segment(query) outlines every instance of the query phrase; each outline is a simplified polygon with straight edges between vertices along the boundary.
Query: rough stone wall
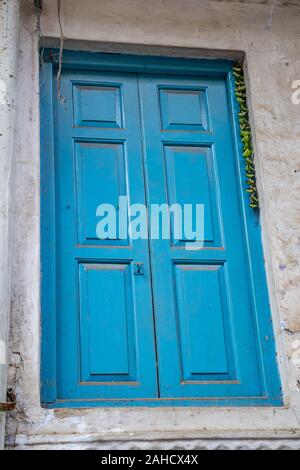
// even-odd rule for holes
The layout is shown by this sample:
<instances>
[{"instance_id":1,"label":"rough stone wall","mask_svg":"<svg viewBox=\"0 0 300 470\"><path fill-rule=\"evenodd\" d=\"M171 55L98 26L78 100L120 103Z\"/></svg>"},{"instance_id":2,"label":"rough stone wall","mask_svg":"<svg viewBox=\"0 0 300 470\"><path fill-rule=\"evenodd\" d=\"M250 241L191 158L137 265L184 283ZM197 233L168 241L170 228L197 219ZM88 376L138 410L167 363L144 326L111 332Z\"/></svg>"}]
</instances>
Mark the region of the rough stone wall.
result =
<instances>
[{"instance_id":1,"label":"rough stone wall","mask_svg":"<svg viewBox=\"0 0 300 470\"><path fill-rule=\"evenodd\" d=\"M18 406L8 419L7 443L10 448L74 448L132 447L199 448L213 446L237 446L299 447L300 431L300 238L299 234L300 216L299 202L300 186L300 106L292 103L292 82L300 79L300 6L298 0L277 1L152 0L63 0L62 5L62 21L66 47L185 56L239 57L242 50L246 55L246 70L253 128L255 132L257 177L262 207L261 221L267 274L280 369L284 390L285 406L281 408L156 408L69 410L43 410L39 403L39 364L40 328L39 283L40 275L39 252L39 94L37 40L32 0L23 0L19 66L17 137L17 149L14 179L16 198L13 216L13 250L11 348L11 367L10 382L17 392ZM59 36L56 1L45 0L41 26L44 37L55 41Z\"/></svg>"}]
</instances>

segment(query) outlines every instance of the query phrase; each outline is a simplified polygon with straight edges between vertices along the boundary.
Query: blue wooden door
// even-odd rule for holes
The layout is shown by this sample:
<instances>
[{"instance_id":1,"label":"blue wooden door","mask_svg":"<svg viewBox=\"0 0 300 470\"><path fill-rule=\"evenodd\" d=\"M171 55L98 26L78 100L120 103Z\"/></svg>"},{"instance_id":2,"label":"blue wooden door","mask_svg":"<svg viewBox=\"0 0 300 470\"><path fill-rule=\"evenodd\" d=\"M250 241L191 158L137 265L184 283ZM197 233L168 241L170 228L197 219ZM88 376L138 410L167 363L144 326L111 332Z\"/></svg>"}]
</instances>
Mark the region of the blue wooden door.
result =
<instances>
[{"instance_id":1,"label":"blue wooden door","mask_svg":"<svg viewBox=\"0 0 300 470\"><path fill-rule=\"evenodd\" d=\"M158 364L161 397L212 397L220 399L224 397L258 397L264 395L257 341L256 326L250 299L251 289L245 237L240 210L240 204L233 148L231 123L228 106L226 83L223 79L188 79L145 75L140 77L140 91L143 120L145 159L149 204L204 204L204 247L200 249L184 236L178 241L173 235L170 240L150 240L152 257L154 306L157 336ZM190 249L185 246L189 241Z\"/></svg>"},{"instance_id":2,"label":"blue wooden door","mask_svg":"<svg viewBox=\"0 0 300 470\"><path fill-rule=\"evenodd\" d=\"M101 204L112 204L118 213L119 196L127 196L131 204L145 202L137 81L136 75L85 72L79 73L65 71L62 76L61 89L64 102L57 100L55 114L56 145L55 149L57 272L57 366L58 370L57 393L60 399L95 399L148 398L157 396L156 362L148 248L148 241L124 239L117 233L100 240L96 231L98 222L97 207ZM143 263L144 276L134 274L136 262Z\"/></svg>"},{"instance_id":3,"label":"blue wooden door","mask_svg":"<svg viewBox=\"0 0 300 470\"><path fill-rule=\"evenodd\" d=\"M223 64L224 72L217 74L219 63L212 66L213 72L200 74L199 62L137 58L121 59L117 57L80 54L62 70L60 100L57 95L52 66L47 63L43 85L47 90L43 102L44 124L42 136L42 304L45 311L43 325L43 401L53 406L140 405L198 405L281 404L280 385L277 372L270 314L267 299L258 225L253 213L243 204L238 160L234 140L234 118L226 79L232 65ZM120 196L127 196L129 206L136 203L147 206L150 226L153 205L204 204L204 226L203 247L199 247L188 233L177 236L172 218L170 238L137 238L121 235L118 229L120 214ZM97 230L99 219L98 206L111 203L117 214L116 230L99 238ZM53 147L47 133L53 117ZM168 70L168 62L174 73L157 75L159 69ZM207 62L202 61L203 70L210 70ZM256 249L251 255L250 245Z\"/></svg>"}]
</instances>

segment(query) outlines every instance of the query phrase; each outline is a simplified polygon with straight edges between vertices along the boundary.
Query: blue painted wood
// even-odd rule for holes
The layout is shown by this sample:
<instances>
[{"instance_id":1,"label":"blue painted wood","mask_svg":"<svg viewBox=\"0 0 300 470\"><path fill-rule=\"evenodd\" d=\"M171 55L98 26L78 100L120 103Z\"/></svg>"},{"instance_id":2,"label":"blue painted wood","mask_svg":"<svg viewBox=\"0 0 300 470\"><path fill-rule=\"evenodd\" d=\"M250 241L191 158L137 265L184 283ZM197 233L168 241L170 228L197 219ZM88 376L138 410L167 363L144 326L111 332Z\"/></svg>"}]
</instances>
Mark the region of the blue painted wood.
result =
<instances>
[{"instance_id":1,"label":"blue painted wood","mask_svg":"<svg viewBox=\"0 0 300 470\"><path fill-rule=\"evenodd\" d=\"M177 264L174 269L175 273L175 287L177 299L177 309L181 364L182 368L182 378L183 382L201 380L203 375L207 375L207 380L210 380L209 374L213 374L215 380L219 378L217 374L222 374L224 380L228 370L222 307L222 292L219 278L222 265L215 265Z\"/></svg>"},{"instance_id":2,"label":"blue painted wood","mask_svg":"<svg viewBox=\"0 0 300 470\"><path fill-rule=\"evenodd\" d=\"M76 125L83 126L90 126L114 128L121 128L123 124L122 112L121 93L120 85L115 85L111 83L103 84L89 84L87 81L82 84L78 83L73 87L74 113L74 120Z\"/></svg>"},{"instance_id":3,"label":"blue painted wood","mask_svg":"<svg viewBox=\"0 0 300 470\"><path fill-rule=\"evenodd\" d=\"M126 167L124 142L112 142L84 140L75 141L75 151L76 219L76 223L78 231L78 243L84 245L104 245L113 246L117 240L119 245L128 245L128 237L125 239L120 239L119 228L119 196L128 196L128 190L126 180ZM97 236L97 225L100 219L97 215L97 208L100 203L104 203L113 205L116 211L117 221L115 233L101 239Z\"/></svg>"},{"instance_id":4,"label":"blue painted wood","mask_svg":"<svg viewBox=\"0 0 300 470\"><path fill-rule=\"evenodd\" d=\"M166 76L140 75L139 82L144 134L144 151L149 203L159 204L168 202L167 179L164 162L166 151L173 157L173 179L184 179L178 184L194 187L194 182L198 175L199 185L204 193L199 194L202 203L207 186L212 187L217 198L217 216L214 224L221 235L218 246L206 246L202 249L186 250L182 247L170 244L169 240L150 240L152 258L154 303L157 339L159 383L161 397L171 398L198 397L249 397L250 402L256 397L266 397L266 378L263 374L257 342L256 320L251 297L251 285L244 232L243 215L241 211L232 137L226 82L219 78L179 78ZM205 169L188 157L191 146L200 155L203 144L203 133L194 129L194 113L188 126L185 109L182 129L175 132L162 130L160 116L168 113L162 107L169 103L157 99L161 88L174 89L203 87L206 91L209 112L210 132L209 158L215 174L215 182L209 181ZM183 262L185 275L181 277L189 282L190 290L186 286L186 282L179 282L178 272L182 271ZM212 273L222 271L222 281L218 286ZM182 161L178 160L175 151L180 145ZM278 400L280 392L278 385L273 392ZM222 255L222 269L215 260ZM209 270L204 277L206 263L209 263ZM193 298L198 291L198 303ZM214 360L210 360L213 350L215 350Z\"/></svg>"},{"instance_id":5,"label":"blue painted wood","mask_svg":"<svg viewBox=\"0 0 300 470\"><path fill-rule=\"evenodd\" d=\"M55 401L57 397L56 334L56 241L55 186L54 151L53 105L53 78L52 65L46 63L41 70L40 78L42 86L42 91L40 101L41 128L40 133L41 163L40 161L41 179L40 191L41 209L40 229L41 237L41 309L42 313L41 326L41 340L42 344L41 353L41 399L43 403L51 403Z\"/></svg>"},{"instance_id":6,"label":"blue painted wood","mask_svg":"<svg viewBox=\"0 0 300 470\"><path fill-rule=\"evenodd\" d=\"M130 264L100 263L87 263L81 262L79 268L80 331L81 373L81 381L112 382L124 381L129 382L137 382L136 371L136 360L134 310L132 294ZM100 297L98 291L103 292Z\"/></svg>"},{"instance_id":7,"label":"blue painted wood","mask_svg":"<svg viewBox=\"0 0 300 470\"><path fill-rule=\"evenodd\" d=\"M128 73L128 72L153 73L167 73L179 75L213 76L217 76L225 78L231 72L234 62L230 60L198 59L166 57L131 55L125 55L121 54L71 51L66 49L63 54L63 63L62 65L64 69L78 70L87 69L85 70L107 71L112 72L114 71ZM45 62L52 62L57 68L59 60L59 49L49 49L45 48L43 55Z\"/></svg>"},{"instance_id":8,"label":"blue painted wood","mask_svg":"<svg viewBox=\"0 0 300 470\"><path fill-rule=\"evenodd\" d=\"M41 109L42 121L42 223L42 401L47 406L205 406L278 405L282 404L262 255L259 224L252 211L248 209L243 192L237 112L230 72L232 65L229 61L207 61L65 52L64 56L61 93L67 99L65 104L57 103L53 64L46 64L43 72ZM131 203L145 201L145 187L147 191L147 203L197 202L205 204L205 245L203 250L184 250L184 240L158 240L150 242L151 276L147 240L120 240L118 236L100 240L95 237L95 206L103 202L115 202L119 195L128 195ZM143 262L143 275L135 276L136 262ZM56 63L56 51L46 51L46 57ZM153 291L156 339L154 333L151 291ZM53 111L55 124L52 130Z\"/></svg>"},{"instance_id":9,"label":"blue painted wood","mask_svg":"<svg viewBox=\"0 0 300 470\"><path fill-rule=\"evenodd\" d=\"M133 75L86 72L62 71L61 92L65 99L64 105L56 100L55 113L55 169L56 185L55 189L57 214L56 222L58 243L56 254L57 266L57 337L58 399L119 399L157 396L157 383L154 332L150 283L149 258L147 240L131 240L130 244L113 237L108 240L96 240L97 206L103 203L118 204L118 197L127 195L131 203L145 203L143 175L140 129L137 84L137 77ZM89 101L90 110L85 111L85 125L80 124L80 133L74 113L74 89L87 83L90 88L94 82L99 94L110 82L112 87L122 88L122 100L118 100L114 105L123 107L116 113L124 116L125 128L108 128L105 121L114 116L99 106L100 100ZM143 262L145 274L142 279L133 274L135 261ZM98 120L99 128L89 124L92 118ZM113 105L109 99L106 104Z\"/></svg>"},{"instance_id":10,"label":"blue painted wood","mask_svg":"<svg viewBox=\"0 0 300 470\"><path fill-rule=\"evenodd\" d=\"M230 116L230 123L233 130L232 134L234 150L237 157L235 160L236 166L238 196L241 202L240 208L242 221L244 226L244 238L247 249L247 263L249 271L249 287L251 291L251 305L253 312L255 327L255 332L257 336L257 346L260 359L260 364L265 392L268 402L282 405L283 401L282 396L282 389L278 371L276 356L275 340L272 322L272 317L269 300L263 250L262 246L261 229L259 217L259 213L252 210L249 206L249 202L246 191L247 187L244 175L244 160L242 148L242 143L240 137L238 116L239 106L235 96L235 80L231 70L226 76L227 94Z\"/></svg>"},{"instance_id":11,"label":"blue painted wood","mask_svg":"<svg viewBox=\"0 0 300 470\"><path fill-rule=\"evenodd\" d=\"M162 130L208 130L208 113L205 90L198 87L187 88L181 87L159 87L159 94L162 125Z\"/></svg>"},{"instance_id":12,"label":"blue painted wood","mask_svg":"<svg viewBox=\"0 0 300 470\"><path fill-rule=\"evenodd\" d=\"M204 240L207 244L212 245L218 233L217 212L213 169L211 150L209 147L170 145L164 145L164 157L167 192L167 199L170 206L174 204L179 204L183 207L184 204L193 204L194 209L193 212L195 215L195 204L204 204L204 225L205 227ZM177 242L174 238L174 227L172 231L173 239L173 243L183 246L188 241L192 242L194 240L186 236L183 225L184 219L182 217L182 237ZM213 219L215 217L216 235L214 235L213 228ZM171 221L173 227L173 218Z\"/></svg>"}]
</instances>

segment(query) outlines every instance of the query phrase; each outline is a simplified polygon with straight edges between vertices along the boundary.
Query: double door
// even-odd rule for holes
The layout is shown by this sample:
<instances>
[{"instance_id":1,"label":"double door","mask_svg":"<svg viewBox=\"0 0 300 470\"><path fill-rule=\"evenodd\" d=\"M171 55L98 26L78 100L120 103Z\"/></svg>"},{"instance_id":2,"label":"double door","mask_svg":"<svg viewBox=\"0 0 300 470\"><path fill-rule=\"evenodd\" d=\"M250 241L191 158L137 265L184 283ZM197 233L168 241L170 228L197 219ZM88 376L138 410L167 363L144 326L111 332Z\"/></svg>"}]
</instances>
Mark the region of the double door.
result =
<instances>
[{"instance_id":1,"label":"double door","mask_svg":"<svg viewBox=\"0 0 300 470\"><path fill-rule=\"evenodd\" d=\"M245 229L243 221L226 81L221 78L205 78L150 74L68 70L62 72L61 91L64 101L54 100L54 130L55 228L56 338L57 396L59 400L87 401L102 404L167 402L218 401L251 397L255 400L265 395L260 349L253 305ZM170 223L170 237L151 237L149 218L153 205L173 205L202 204L204 208L204 234L201 247L183 230L180 237L176 237L173 217ZM130 223L131 209L136 203L146 208L148 236L133 237L130 231L124 235L118 227L126 201L128 212L126 221ZM104 204L115 209L116 228L99 238L99 206Z\"/></svg>"}]
</instances>

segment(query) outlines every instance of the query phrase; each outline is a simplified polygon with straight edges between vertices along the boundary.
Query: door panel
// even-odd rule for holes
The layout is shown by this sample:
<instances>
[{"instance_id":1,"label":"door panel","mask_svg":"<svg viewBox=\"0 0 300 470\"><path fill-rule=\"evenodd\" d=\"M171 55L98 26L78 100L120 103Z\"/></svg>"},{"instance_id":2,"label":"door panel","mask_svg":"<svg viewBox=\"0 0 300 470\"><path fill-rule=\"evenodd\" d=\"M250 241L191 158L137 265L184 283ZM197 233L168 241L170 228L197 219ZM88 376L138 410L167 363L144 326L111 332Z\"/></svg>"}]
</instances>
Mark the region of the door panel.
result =
<instances>
[{"instance_id":1,"label":"door panel","mask_svg":"<svg viewBox=\"0 0 300 470\"><path fill-rule=\"evenodd\" d=\"M166 184L167 190L167 200L169 205L178 204L182 205L187 204L193 204L194 206L199 203L204 204L204 214L205 236L203 241L212 245L220 242L220 234L215 189L215 179L211 149L204 146L171 145L167 144L163 146ZM183 224L182 225L182 237L179 241L174 239L173 228L172 233L173 243L182 246L186 242L194 242L191 237L185 236ZM170 223L173 225L173 218Z\"/></svg>"},{"instance_id":2,"label":"door panel","mask_svg":"<svg viewBox=\"0 0 300 470\"><path fill-rule=\"evenodd\" d=\"M121 96L121 84L113 84L110 82L98 84L88 83L85 79L82 83L76 82L73 87L74 115L74 126L92 126L104 128L123 128L123 112Z\"/></svg>"},{"instance_id":3,"label":"door panel","mask_svg":"<svg viewBox=\"0 0 300 470\"><path fill-rule=\"evenodd\" d=\"M120 239L118 235L118 226L116 226L116 234L108 235L106 239L98 239L96 231L97 225L99 218L96 214L97 206L102 202L113 205L118 214L119 196L128 196L126 179L125 156L124 144L119 142L91 142L77 141L75 144L75 173L77 218L76 221L78 233L78 243L92 245L128 245L128 239Z\"/></svg>"},{"instance_id":4,"label":"door panel","mask_svg":"<svg viewBox=\"0 0 300 470\"><path fill-rule=\"evenodd\" d=\"M59 399L107 399L152 398L157 396L157 379L148 244L148 240L121 240L118 234L101 239L97 238L96 227L100 219L96 213L99 204L113 204L118 213L118 196L128 196L130 203L145 203L137 80L136 75L64 71L61 83L61 91L66 103L56 102L56 146L55 157L57 232L57 323L58 337L57 358ZM134 276L135 262L143 262L144 276Z\"/></svg>"},{"instance_id":5,"label":"door panel","mask_svg":"<svg viewBox=\"0 0 300 470\"><path fill-rule=\"evenodd\" d=\"M180 202L205 204L204 248L187 250L184 243L174 245L168 240L150 240L152 259L154 300L158 354L160 390L162 397L218 397L263 396L260 366L257 353L256 333L250 296L249 276L237 187L225 81L221 79L179 79L168 77L142 75L139 81L145 141L144 150L149 202L160 204L176 198ZM162 90L172 90L167 99L161 99ZM190 89L200 90L191 100ZM160 116L168 116L169 126L165 125L166 120ZM180 99L176 94L180 89Z\"/></svg>"},{"instance_id":6,"label":"door panel","mask_svg":"<svg viewBox=\"0 0 300 470\"><path fill-rule=\"evenodd\" d=\"M205 89L197 86L192 87L188 86L184 87L180 85L176 86L159 86L158 91L159 89L160 112L162 125L162 130L208 130L208 114Z\"/></svg>"},{"instance_id":7,"label":"door panel","mask_svg":"<svg viewBox=\"0 0 300 470\"><path fill-rule=\"evenodd\" d=\"M225 340L225 332L221 298L224 293L222 292L219 278L222 265L215 265L175 264L175 286L177 306L179 337L181 355L182 381L201 380L202 375L216 374L228 374L228 365Z\"/></svg>"},{"instance_id":8,"label":"door panel","mask_svg":"<svg viewBox=\"0 0 300 470\"><path fill-rule=\"evenodd\" d=\"M79 263L80 328L81 336L81 382L86 383L92 381L103 382L136 381L136 358L137 350L132 293L130 268L129 264L104 263ZM100 291L102 295L98 296Z\"/></svg>"}]
</instances>

